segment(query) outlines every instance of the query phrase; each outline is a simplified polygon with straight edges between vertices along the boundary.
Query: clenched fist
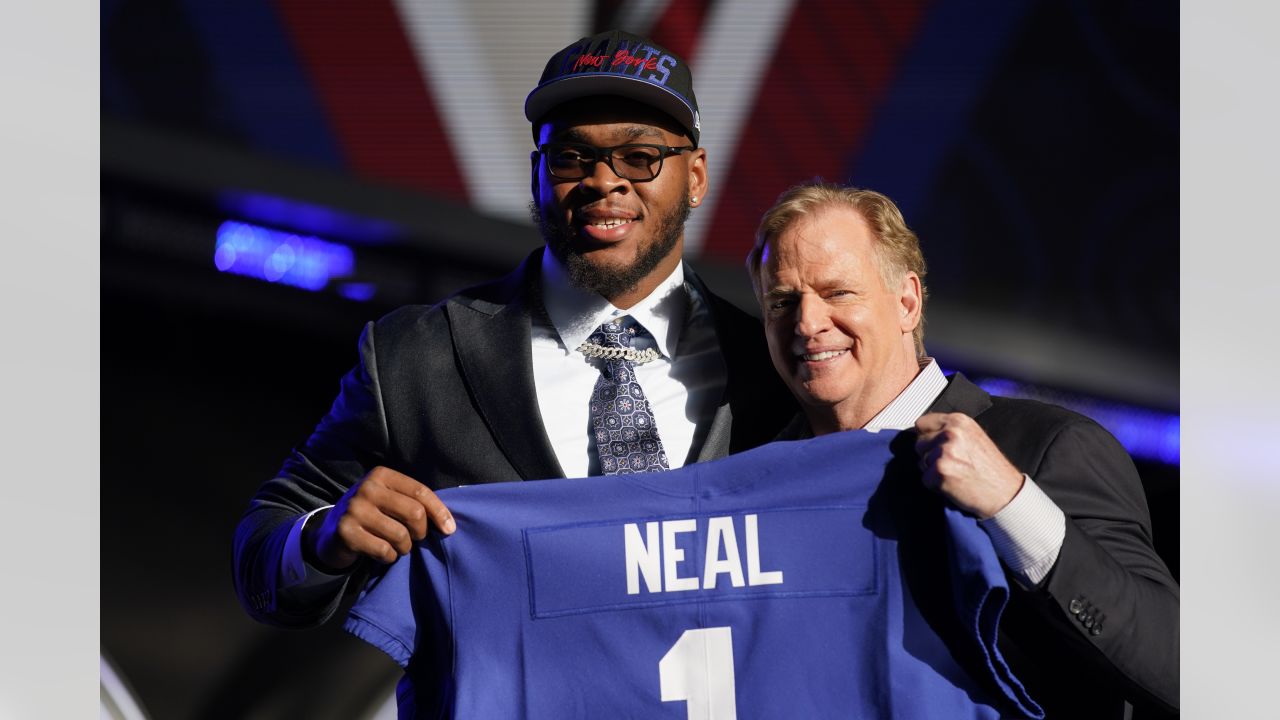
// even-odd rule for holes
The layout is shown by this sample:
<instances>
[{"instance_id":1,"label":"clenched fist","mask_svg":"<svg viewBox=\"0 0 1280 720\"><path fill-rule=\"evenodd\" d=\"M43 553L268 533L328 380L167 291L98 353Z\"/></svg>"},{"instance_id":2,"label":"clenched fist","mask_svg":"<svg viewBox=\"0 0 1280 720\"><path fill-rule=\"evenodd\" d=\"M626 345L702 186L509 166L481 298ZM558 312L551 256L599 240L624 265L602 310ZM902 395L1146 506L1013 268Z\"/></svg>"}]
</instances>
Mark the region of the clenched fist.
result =
<instances>
[{"instance_id":1,"label":"clenched fist","mask_svg":"<svg viewBox=\"0 0 1280 720\"><path fill-rule=\"evenodd\" d=\"M351 487L331 509L322 512L323 518L312 518L307 524L302 539L305 554L317 560L326 570L341 571L351 567L361 555L389 564L412 549L412 542L426 538L429 522L445 534L452 534L456 528L452 515L432 490L407 475L379 465Z\"/></svg>"},{"instance_id":2,"label":"clenched fist","mask_svg":"<svg viewBox=\"0 0 1280 720\"><path fill-rule=\"evenodd\" d=\"M1007 505L1019 492L1024 482L1023 474L1014 467L974 419L961 413L929 413L919 418L915 425L918 435L915 447L919 457L925 486L940 493L959 509L981 520L992 517Z\"/></svg>"}]
</instances>

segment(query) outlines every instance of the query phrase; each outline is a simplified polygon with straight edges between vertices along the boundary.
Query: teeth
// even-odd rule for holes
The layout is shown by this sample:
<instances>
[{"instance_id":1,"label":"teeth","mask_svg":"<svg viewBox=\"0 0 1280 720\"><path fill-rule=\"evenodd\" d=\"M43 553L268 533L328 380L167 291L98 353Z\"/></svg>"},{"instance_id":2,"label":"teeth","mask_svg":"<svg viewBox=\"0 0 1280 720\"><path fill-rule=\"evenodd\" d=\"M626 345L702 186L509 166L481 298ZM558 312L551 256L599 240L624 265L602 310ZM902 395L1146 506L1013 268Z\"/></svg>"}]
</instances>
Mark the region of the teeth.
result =
<instances>
[{"instance_id":1,"label":"teeth","mask_svg":"<svg viewBox=\"0 0 1280 720\"><path fill-rule=\"evenodd\" d=\"M807 361L820 361L829 359L837 356L843 353L845 351L841 350L839 351L827 351L809 354L803 354L802 357Z\"/></svg>"},{"instance_id":2,"label":"teeth","mask_svg":"<svg viewBox=\"0 0 1280 720\"><path fill-rule=\"evenodd\" d=\"M611 219L602 221L590 223L593 227L606 228L606 229L616 227L625 224L630 221L621 219Z\"/></svg>"}]
</instances>

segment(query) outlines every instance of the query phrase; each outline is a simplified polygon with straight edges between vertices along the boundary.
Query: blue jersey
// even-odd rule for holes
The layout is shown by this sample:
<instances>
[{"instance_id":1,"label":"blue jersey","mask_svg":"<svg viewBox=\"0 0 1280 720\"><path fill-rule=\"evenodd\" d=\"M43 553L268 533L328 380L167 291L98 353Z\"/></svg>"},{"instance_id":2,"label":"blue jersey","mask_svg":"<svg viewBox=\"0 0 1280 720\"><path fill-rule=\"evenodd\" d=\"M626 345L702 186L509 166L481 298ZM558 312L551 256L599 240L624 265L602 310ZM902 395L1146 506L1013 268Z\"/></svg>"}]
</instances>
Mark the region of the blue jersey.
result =
<instances>
[{"instance_id":1,"label":"blue jersey","mask_svg":"<svg viewBox=\"0 0 1280 720\"><path fill-rule=\"evenodd\" d=\"M875 495L892 477L891 433L846 432L804 441L777 443L719 460L661 473L474 486L440 492L458 523L454 536L434 534L367 584L345 623L347 630L386 652L405 668L414 707L402 703L402 717L525 718L947 718L1043 716L1004 663L994 643L1008 588L990 541L973 520L953 511L938 514L951 578L943 583L960 637L945 642L924 618L901 576L893 521Z\"/></svg>"}]
</instances>

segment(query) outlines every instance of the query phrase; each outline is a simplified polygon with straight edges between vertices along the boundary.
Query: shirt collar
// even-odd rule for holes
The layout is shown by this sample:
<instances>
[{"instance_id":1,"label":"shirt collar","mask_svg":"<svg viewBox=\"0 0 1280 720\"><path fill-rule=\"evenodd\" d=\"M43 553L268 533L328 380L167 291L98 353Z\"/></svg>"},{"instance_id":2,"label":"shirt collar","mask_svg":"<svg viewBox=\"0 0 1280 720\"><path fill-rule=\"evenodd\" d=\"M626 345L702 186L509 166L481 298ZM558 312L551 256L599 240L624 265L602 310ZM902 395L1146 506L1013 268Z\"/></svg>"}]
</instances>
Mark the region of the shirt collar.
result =
<instances>
[{"instance_id":1,"label":"shirt collar","mask_svg":"<svg viewBox=\"0 0 1280 720\"><path fill-rule=\"evenodd\" d=\"M916 421L934 402L946 387L947 381L936 361L927 357L920 360L921 370L913 380L900 394L865 425L864 429L875 432L884 429L901 430L913 427Z\"/></svg>"},{"instance_id":2,"label":"shirt collar","mask_svg":"<svg viewBox=\"0 0 1280 720\"><path fill-rule=\"evenodd\" d=\"M685 289L684 263L678 263L674 270L653 292L627 310L620 309L598 294L576 287L570 283L566 270L552 252L545 250L542 261L542 283L543 303L548 316L567 352L575 351L603 322L625 315L630 316L653 337L658 351L667 358L673 358L688 311L689 296Z\"/></svg>"}]
</instances>

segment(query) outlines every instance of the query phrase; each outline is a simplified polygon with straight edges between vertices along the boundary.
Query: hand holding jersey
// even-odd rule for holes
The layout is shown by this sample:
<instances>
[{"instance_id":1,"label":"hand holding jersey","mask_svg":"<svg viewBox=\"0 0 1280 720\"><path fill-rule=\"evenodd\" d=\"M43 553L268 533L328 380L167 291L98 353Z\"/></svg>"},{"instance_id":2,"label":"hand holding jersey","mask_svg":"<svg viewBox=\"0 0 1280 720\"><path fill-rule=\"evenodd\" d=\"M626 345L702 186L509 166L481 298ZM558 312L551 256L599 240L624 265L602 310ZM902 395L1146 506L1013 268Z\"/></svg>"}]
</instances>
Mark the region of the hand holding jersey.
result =
<instances>
[{"instance_id":1,"label":"hand holding jersey","mask_svg":"<svg viewBox=\"0 0 1280 720\"><path fill-rule=\"evenodd\" d=\"M1008 505L1023 487L1024 477L1008 460L977 422L962 413L929 413L920 417L914 425L918 434L916 449L919 456L925 486L940 493L956 507L981 520L991 518Z\"/></svg>"},{"instance_id":2,"label":"hand holding jersey","mask_svg":"<svg viewBox=\"0 0 1280 720\"><path fill-rule=\"evenodd\" d=\"M346 571L362 556L389 564L410 551L414 542L425 539L428 529L428 521L444 534L452 534L456 526L451 514L433 491L407 475L382 466L378 466L352 486L332 508L319 511L307 522L302 535L303 552L308 561L332 572Z\"/></svg>"}]
</instances>

